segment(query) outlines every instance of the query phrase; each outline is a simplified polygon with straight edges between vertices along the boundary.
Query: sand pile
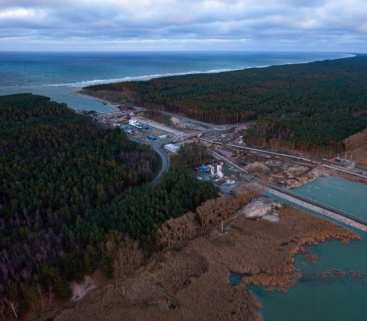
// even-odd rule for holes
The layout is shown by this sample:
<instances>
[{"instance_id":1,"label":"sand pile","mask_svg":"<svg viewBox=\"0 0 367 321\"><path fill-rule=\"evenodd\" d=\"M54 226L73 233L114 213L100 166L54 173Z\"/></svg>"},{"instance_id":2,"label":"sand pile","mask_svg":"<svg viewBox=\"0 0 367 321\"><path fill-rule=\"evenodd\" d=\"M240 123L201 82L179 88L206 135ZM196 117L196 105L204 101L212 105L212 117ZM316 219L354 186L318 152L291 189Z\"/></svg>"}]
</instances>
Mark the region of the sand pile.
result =
<instances>
[{"instance_id":1,"label":"sand pile","mask_svg":"<svg viewBox=\"0 0 367 321\"><path fill-rule=\"evenodd\" d=\"M244 169L251 174L254 174L260 176L260 177L263 176L269 175L271 171L270 168L263 163L261 162L253 162L245 167Z\"/></svg>"},{"instance_id":2,"label":"sand pile","mask_svg":"<svg viewBox=\"0 0 367 321\"><path fill-rule=\"evenodd\" d=\"M254 199L254 200L242 208L239 212L240 215L244 215L246 218L253 219L264 219L274 223L279 221L279 214L278 212L282 205L264 197Z\"/></svg>"}]
</instances>

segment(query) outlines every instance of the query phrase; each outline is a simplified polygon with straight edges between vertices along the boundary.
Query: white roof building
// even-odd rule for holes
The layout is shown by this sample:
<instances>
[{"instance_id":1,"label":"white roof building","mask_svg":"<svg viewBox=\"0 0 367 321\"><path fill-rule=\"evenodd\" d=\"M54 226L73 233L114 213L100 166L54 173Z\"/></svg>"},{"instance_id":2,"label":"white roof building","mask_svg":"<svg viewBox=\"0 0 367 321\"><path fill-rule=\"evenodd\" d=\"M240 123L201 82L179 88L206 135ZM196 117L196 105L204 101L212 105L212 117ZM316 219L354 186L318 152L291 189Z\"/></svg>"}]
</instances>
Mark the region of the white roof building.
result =
<instances>
[{"instance_id":1,"label":"white roof building","mask_svg":"<svg viewBox=\"0 0 367 321\"><path fill-rule=\"evenodd\" d=\"M130 124L128 125L141 129L144 127L141 125L141 123L134 119L130 119L128 123Z\"/></svg>"},{"instance_id":2,"label":"white roof building","mask_svg":"<svg viewBox=\"0 0 367 321\"><path fill-rule=\"evenodd\" d=\"M164 149L172 153L176 153L180 150L181 146L176 144L166 144L164 147Z\"/></svg>"}]
</instances>

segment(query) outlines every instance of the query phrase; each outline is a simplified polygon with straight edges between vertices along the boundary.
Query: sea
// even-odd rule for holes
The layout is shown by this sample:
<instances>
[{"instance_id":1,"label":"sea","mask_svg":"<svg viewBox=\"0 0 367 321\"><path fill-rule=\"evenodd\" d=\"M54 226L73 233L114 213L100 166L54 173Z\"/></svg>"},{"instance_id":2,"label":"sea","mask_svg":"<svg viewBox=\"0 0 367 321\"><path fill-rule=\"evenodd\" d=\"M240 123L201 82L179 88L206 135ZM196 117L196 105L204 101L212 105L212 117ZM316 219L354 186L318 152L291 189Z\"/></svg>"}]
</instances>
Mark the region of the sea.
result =
<instances>
[{"instance_id":1,"label":"sea","mask_svg":"<svg viewBox=\"0 0 367 321\"><path fill-rule=\"evenodd\" d=\"M160 52L88 53L72 53L0 52L0 95L26 92L48 96L57 102L64 103L77 110L104 112L113 111L113 106L101 101L78 93L82 87L96 84L136 80L147 80L156 77L197 73L210 73L256 67L262 67L274 65L290 64L341 58L353 55L346 53L324 53L248 52L201 52Z\"/></svg>"},{"instance_id":2,"label":"sea","mask_svg":"<svg viewBox=\"0 0 367 321\"><path fill-rule=\"evenodd\" d=\"M163 76L197 73L209 73L265 66L300 63L350 57L349 53L307 53L203 52L172 52L150 53L146 52L124 53L28 53L2 52L0 56L0 95L26 92L48 96L58 102L67 104L75 110L105 112L112 111L115 107L107 103L78 93L83 86L121 81L146 80ZM317 263L309 263L300 255L296 261L297 268L304 276L296 285L286 293L278 292L271 292L258 288L252 288L253 292L263 304L262 314L265 321L366 321L365 303L367 298L367 235L357 232L363 237L363 241L355 241L348 245L343 245L337 242L328 242L312 248L312 252L318 255L320 259ZM360 217L367 218L367 186L334 177L320 178L293 191L297 194L314 199L323 204L343 210ZM346 277L327 277L330 270L345 273Z\"/></svg>"}]
</instances>

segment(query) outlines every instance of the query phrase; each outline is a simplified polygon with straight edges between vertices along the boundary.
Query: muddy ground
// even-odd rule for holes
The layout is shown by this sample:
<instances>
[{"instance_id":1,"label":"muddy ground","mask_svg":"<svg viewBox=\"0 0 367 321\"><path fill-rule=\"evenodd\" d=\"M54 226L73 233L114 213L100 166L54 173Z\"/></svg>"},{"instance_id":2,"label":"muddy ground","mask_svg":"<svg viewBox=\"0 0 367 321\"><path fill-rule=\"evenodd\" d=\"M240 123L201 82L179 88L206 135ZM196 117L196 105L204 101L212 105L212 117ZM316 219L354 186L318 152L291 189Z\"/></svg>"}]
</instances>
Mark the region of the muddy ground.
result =
<instances>
[{"instance_id":1,"label":"muddy ground","mask_svg":"<svg viewBox=\"0 0 367 321\"><path fill-rule=\"evenodd\" d=\"M216 228L187 242L182 246L160 252L152 257L147 264L138 269L127 278L116 279L103 287L93 291L73 307L62 312L53 318L54 321L173 321L179 320L190 321L253 321L260 320L259 312L261 305L249 291L249 285L254 284L268 288L287 289L294 284L299 276L295 269L294 256L304 250L305 246L333 239L346 242L360 238L354 232L290 208L282 208L280 212L280 221L276 223L260 220L249 220L240 214L224 228L224 234ZM245 276L239 286L232 286L229 281L230 272L241 273Z\"/></svg>"}]
</instances>

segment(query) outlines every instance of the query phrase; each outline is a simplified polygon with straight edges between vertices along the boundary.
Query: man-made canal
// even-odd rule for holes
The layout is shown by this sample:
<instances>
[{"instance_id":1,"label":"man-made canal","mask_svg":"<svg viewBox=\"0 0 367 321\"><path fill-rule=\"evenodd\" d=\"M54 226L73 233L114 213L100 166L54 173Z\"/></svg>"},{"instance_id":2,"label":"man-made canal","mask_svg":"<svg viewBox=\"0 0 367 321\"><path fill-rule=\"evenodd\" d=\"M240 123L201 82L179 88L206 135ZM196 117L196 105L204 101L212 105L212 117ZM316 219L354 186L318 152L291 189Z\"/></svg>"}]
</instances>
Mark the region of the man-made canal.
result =
<instances>
[{"instance_id":1,"label":"man-made canal","mask_svg":"<svg viewBox=\"0 0 367 321\"><path fill-rule=\"evenodd\" d=\"M303 276L294 288L290 289L287 293L271 292L258 288L252 289L263 304L263 316L265 321L366 321L365 303L367 298L367 234L358 232L363 237L362 241L353 242L348 245L343 245L335 241L322 244L311 249L312 253L319 257L319 261L315 263L307 262L303 256L297 257L297 268L302 272ZM335 177L323 177L292 191L296 194L314 200L320 203L349 213L358 217L367 218L367 185L356 183Z\"/></svg>"}]
</instances>

